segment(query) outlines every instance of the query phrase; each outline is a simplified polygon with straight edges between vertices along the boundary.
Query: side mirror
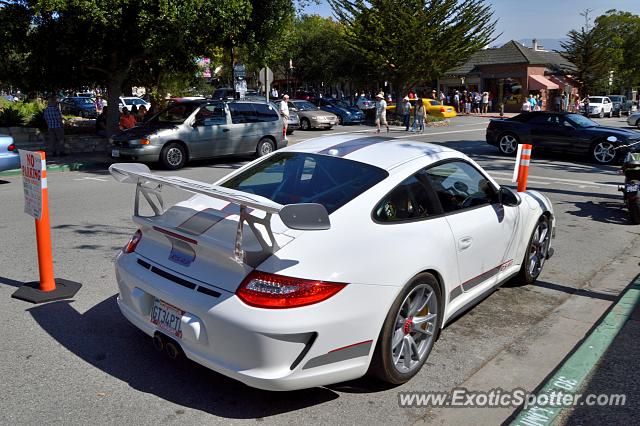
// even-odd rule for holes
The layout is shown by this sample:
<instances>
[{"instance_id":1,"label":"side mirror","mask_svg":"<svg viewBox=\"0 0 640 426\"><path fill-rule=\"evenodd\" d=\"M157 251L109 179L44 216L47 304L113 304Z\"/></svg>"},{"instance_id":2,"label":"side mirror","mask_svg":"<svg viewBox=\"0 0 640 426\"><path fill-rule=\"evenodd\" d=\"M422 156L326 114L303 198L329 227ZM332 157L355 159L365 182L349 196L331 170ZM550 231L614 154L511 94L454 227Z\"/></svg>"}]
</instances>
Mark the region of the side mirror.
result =
<instances>
[{"instance_id":1,"label":"side mirror","mask_svg":"<svg viewBox=\"0 0 640 426\"><path fill-rule=\"evenodd\" d=\"M509 188L501 186L499 190L499 200L502 205L507 206L518 206L521 201L520 195L515 192Z\"/></svg>"}]
</instances>

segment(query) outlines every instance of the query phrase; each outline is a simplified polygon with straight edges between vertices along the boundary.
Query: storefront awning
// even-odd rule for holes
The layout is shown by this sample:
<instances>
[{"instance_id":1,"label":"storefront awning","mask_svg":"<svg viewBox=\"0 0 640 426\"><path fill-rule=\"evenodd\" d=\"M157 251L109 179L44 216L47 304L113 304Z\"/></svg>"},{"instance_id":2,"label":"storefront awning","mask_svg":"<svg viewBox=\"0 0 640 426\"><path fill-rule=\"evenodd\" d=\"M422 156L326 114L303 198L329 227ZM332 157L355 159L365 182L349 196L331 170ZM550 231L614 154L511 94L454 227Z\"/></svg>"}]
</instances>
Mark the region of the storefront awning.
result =
<instances>
[{"instance_id":1,"label":"storefront awning","mask_svg":"<svg viewBox=\"0 0 640 426\"><path fill-rule=\"evenodd\" d=\"M528 86L529 90L540 90L544 89L549 90L555 90L559 89L559 85L553 82L541 75L529 75L528 82Z\"/></svg>"},{"instance_id":2,"label":"storefront awning","mask_svg":"<svg viewBox=\"0 0 640 426\"><path fill-rule=\"evenodd\" d=\"M564 90L566 86L571 88L577 85L569 79L563 76L550 75L549 78L552 81L558 84L560 88Z\"/></svg>"}]
</instances>

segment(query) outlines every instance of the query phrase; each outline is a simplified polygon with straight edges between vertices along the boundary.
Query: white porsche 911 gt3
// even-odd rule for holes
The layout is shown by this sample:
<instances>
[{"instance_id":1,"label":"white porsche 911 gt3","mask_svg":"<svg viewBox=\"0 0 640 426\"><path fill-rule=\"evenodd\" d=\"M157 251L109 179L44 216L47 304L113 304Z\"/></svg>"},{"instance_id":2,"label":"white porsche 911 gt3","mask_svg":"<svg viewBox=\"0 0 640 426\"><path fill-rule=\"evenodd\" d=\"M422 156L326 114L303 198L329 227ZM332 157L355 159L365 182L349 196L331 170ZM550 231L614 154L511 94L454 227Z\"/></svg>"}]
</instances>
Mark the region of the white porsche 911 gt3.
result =
<instances>
[{"instance_id":1,"label":"white porsche 911 gt3","mask_svg":"<svg viewBox=\"0 0 640 426\"><path fill-rule=\"evenodd\" d=\"M536 191L517 193L499 185L473 161L460 152L436 145L379 137L342 135L309 140L258 159L213 184L152 174L141 164L113 164L109 170L118 181L136 184L134 220L140 228L117 256L118 306L127 319L154 339L154 345L174 357L179 353L211 369L255 387L272 390L289 390L324 385L357 378L368 373L395 384L407 381L421 369L443 325L511 277L525 284L535 281L552 252L550 245L555 223L551 201ZM164 211L160 190L166 185L197 194ZM140 210L140 198L147 201L154 213L145 217Z\"/></svg>"}]
</instances>

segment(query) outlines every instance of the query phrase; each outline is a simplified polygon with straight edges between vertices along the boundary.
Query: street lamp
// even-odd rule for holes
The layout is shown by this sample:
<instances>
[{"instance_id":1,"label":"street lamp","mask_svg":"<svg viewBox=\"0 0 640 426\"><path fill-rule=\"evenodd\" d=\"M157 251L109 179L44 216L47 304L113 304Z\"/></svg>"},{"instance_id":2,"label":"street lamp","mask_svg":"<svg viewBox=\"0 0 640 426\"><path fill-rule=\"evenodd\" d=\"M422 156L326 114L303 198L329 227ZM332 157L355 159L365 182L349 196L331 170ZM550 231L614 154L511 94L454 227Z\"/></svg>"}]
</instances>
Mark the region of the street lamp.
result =
<instances>
[{"instance_id":1,"label":"street lamp","mask_svg":"<svg viewBox=\"0 0 640 426\"><path fill-rule=\"evenodd\" d=\"M293 68L292 60L290 57L289 62L289 66L287 70L287 93L290 94L291 94L290 85L290 79Z\"/></svg>"}]
</instances>

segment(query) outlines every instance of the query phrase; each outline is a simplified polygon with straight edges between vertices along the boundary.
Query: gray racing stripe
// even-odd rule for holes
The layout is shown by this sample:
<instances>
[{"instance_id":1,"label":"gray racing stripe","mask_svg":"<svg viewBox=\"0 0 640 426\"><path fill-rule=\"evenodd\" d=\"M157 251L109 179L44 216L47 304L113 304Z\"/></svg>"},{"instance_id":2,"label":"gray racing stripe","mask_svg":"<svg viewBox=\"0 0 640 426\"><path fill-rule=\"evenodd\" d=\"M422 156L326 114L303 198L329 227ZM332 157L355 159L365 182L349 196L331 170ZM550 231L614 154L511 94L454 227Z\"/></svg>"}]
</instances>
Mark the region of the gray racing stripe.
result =
<instances>
[{"instance_id":1,"label":"gray racing stripe","mask_svg":"<svg viewBox=\"0 0 640 426\"><path fill-rule=\"evenodd\" d=\"M386 137L366 137L349 140L335 145L318 152L318 153L339 157L343 157L361 149L380 143L392 140L394 138Z\"/></svg>"},{"instance_id":2,"label":"gray racing stripe","mask_svg":"<svg viewBox=\"0 0 640 426\"><path fill-rule=\"evenodd\" d=\"M354 358L368 355L372 344L372 341L365 342L327 353L311 359L304 365L303 370L317 367Z\"/></svg>"}]
</instances>

